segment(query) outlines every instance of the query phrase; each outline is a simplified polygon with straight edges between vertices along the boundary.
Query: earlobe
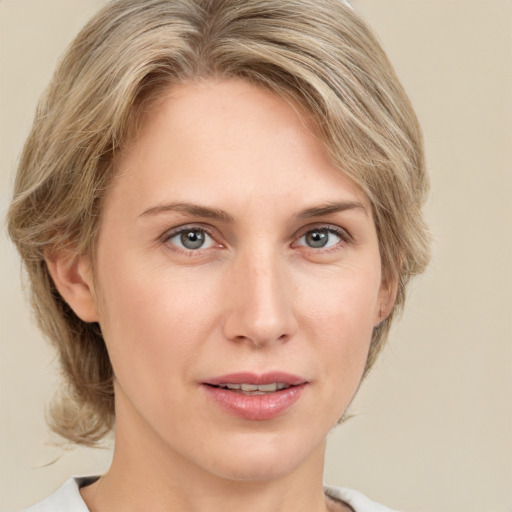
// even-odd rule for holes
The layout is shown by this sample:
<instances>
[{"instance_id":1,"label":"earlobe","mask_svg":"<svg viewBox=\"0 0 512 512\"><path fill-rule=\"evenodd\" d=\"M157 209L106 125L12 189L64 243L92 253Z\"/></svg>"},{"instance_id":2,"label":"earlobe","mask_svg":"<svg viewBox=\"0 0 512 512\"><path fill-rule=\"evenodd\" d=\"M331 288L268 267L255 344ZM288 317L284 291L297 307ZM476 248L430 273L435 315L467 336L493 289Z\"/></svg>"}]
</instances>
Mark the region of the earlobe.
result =
<instances>
[{"instance_id":1,"label":"earlobe","mask_svg":"<svg viewBox=\"0 0 512 512\"><path fill-rule=\"evenodd\" d=\"M96 322L99 320L98 315L96 298L93 285L93 279L91 262L89 257L73 253L69 251L62 251L45 258L48 269L56 287L62 297L73 310L79 318L86 322Z\"/></svg>"}]
</instances>

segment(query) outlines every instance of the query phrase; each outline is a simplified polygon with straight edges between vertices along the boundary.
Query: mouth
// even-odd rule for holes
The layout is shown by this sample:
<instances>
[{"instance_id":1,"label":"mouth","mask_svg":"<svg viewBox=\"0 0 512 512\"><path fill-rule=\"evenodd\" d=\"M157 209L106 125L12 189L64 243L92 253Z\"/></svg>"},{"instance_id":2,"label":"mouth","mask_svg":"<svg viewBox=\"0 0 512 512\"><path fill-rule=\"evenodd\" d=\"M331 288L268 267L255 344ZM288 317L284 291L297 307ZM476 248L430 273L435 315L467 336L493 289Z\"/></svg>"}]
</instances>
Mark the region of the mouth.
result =
<instances>
[{"instance_id":1,"label":"mouth","mask_svg":"<svg viewBox=\"0 0 512 512\"><path fill-rule=\"evenodd\" d=\"M245 373L227 375L212 379L202 383L208 395L216 405L220 406L222 410L246 420L259 421L272 419L283 414L297 402L302 395L308 384L307 380L297 376L281 372L273 372L260 375Z\"/></svg>"},{"instance_id":2,"label":"mouth","mask_svg":"<svg viewBox=\"0 0 512 512\"><path fill-rule=\"evenodd\" d=\"M290 388L292 386L286 383L281 382L277 382L273 383L256 385L258 384L240 383L241 384L230 383L221 384L212 387L217 387L221 389L225 389L239 393L245 395L263 395Z\"/></svg>"}]
</instances>

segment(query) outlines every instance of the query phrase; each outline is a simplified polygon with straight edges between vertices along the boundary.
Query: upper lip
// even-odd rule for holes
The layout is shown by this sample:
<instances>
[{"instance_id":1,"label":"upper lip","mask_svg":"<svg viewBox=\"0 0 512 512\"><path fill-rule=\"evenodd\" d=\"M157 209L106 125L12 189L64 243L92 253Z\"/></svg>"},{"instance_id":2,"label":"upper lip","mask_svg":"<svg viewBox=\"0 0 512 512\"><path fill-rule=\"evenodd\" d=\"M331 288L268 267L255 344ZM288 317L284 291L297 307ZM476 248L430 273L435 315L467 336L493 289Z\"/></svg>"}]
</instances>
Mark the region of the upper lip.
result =
<instances>
[{"instance_id":1,"label":"upper lip","mask_svg":"<svg viewBox=\"0 0 512 512\"><path fill-rule=\"evenodd\" d=\"M260 385L276 383L282 383L290 386L302 384L308 382L305 378L285 372L278 371L275 371L259 374L248 372L241 372L233 373L211 378L202 382L205 384L216 386L223 384L247 384Z\"/></svg>"}]
</instances>

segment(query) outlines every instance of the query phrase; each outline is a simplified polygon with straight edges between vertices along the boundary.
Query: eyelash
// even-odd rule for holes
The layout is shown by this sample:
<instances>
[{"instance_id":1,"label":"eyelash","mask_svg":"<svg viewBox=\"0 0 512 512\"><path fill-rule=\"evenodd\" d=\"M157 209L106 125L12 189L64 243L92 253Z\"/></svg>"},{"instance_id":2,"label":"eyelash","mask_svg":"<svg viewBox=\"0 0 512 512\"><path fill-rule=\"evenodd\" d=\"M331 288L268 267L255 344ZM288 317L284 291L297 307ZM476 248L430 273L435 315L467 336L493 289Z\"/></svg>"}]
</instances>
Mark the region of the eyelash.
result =
<instances>
[{"instance_id":1,"label":"eyelash","mask_svg":"<svg viewBox=\"0 0 512 512\"><path fill-rule=\"evenodd\" d=\"M195 256L215 247L191 249L181 247L176 244L171 242L172 239L188 232L202 232L211 238L217 248L224 246L220 243L216 242L215 238L211 231L206 226L200 225L186 225L171 230L164 233L161 238L161 242L172 247L173 250L189 256ZM298 247L304 247L318 253L326 253L338 250L340 247L352 242L353 239L349 232L339 227L331 225L317 225L310 226L305 230L303 230L299 236L296 236L292 246L296 245L298 241L302 239L310 233L317 232L325 232L336 235L341 240L331 246L324 248L322 247L316 248L306 245L298 245Z\"/></svg>"},{"instance_id":2,"label":"eyelash","mask_svg":"<svg viewBox=\"0 0 512 512\"><path fill-rule=\"evenodd\" d=\"M332 246L315 248L307 245L300 245L300 247L305 247L314 251L315 252L319 252L326 253L338 250L340 247L344 246L352 241L351 235L345 230L339 227L330 225L319 225L310 227L305 231L296 239L297 241L302 239L311 233L318 232L325 232L336 235L340 240Z\"/></svg>"},{"instance_id":3,"label":"eyelash","mask_svg":"<svg viewBox=\"0 0 512 512\"><path fill-rule=\"evenodd\" d=\"M172 250L174 250L183 254L191 256L195 256L201 251L201 248L195 249L190 249L181 247L171 242L172 239L181 235L185 233L194 232L200 232L204 233L214 241L216 240L213 235L207 227L200 225L187 225L168 231L161 237L161 241L168 246L172 246ZM222 246L222 244L216 243L215 245L218 247ZM203 249L202 250L203 251L207 250L211 248Z\"/></svg>"}]
</instances>

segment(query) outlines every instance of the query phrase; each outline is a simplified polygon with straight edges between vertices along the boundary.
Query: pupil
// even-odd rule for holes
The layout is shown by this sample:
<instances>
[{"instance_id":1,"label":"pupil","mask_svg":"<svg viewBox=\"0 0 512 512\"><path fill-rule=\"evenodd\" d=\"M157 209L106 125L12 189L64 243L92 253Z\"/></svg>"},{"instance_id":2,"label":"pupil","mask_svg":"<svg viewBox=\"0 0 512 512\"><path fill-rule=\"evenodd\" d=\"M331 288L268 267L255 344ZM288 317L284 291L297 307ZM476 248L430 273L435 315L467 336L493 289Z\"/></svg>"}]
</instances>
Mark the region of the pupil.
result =
<instances>
[{"instance_id":1,"label":"pupil","mask_svg":"<svg viewBox=\"0 0 512 512\"><path fill-rule=\"evenodd\" d=\"M183 246L189 249L196 249L201 247L204 243L204 233L197 231L188 231L181 234L181 241Z\"/></svg>"},{"instance_id":2,"label":"pupil","mask_svg":"<svg viewBox=\"0 0 512 512\"><path fill-rule=\"evenodd\" d=\"M314 231L309 233L306 237L307 242L309 246L316 248L323 247L325 246L328 240L328 233L319 231Z\"/></svg>"}]
</instances>

